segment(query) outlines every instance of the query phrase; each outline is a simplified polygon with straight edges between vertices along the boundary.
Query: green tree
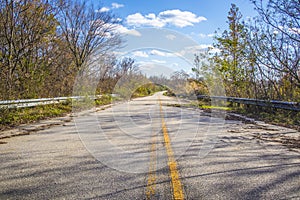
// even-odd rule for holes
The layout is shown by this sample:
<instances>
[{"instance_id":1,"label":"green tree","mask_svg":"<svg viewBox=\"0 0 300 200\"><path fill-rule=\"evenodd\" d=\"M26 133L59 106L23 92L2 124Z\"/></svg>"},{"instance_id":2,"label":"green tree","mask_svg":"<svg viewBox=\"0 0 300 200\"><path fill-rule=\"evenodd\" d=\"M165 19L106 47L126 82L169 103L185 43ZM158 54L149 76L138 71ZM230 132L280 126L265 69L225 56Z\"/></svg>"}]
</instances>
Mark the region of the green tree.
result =
<instances>
[{"instance_id":1,"label":"green tree","mask_svg":"<svg viewBox=\"0 0 300 200\"><path fill-rule=\"evenodd\" d=\"M44 79L47 74L48 67L50 66L51 54L50 54L55 34L57 23L52 12L52 8L46 1L30 0L22 1L4 0L0 0L0 46L1 74L2 98L8 99L13 98L19 98L36 97L43 84Z\"/></svg>"},{"instance_id":2,"label":"green tree","mask_svg":"<svg viewBox=\"0 0 300 200\"><path fill-rule=\"evenodd\" d=\"M213 46L221 51L215 55L213 59L217 66L217 68L221 73L223 77L225 82L228 95L232 95L237 96L241 95L242 91L243 85L247 76L246 75L247 67L248 65L246 57L246 48L247 42L246 38L247 32L244 25L241 21L242 15L239 11L238 7L233 3L228 14L228 21L229 29L224 31L221 36L216 36L215 38L216 42Z\"/></svg>"}]
</instances>

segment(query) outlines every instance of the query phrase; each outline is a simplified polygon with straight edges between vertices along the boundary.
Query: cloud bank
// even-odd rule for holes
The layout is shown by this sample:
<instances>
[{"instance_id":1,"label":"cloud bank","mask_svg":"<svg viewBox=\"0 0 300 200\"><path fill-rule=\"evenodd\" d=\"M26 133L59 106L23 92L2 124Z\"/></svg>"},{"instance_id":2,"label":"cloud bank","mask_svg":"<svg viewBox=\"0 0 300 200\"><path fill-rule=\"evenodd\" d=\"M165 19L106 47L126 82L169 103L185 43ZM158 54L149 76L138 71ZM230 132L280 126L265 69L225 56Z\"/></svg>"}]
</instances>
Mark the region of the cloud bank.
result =
<instances>
[{"instance_id":1,"label":"cloud bank","mask_svg":"<svg viewBox=\"0 0 300 200\"><path fill-rule=\"evenodd\" d=\"M194 24L207 20L206 18L202 16L198 16L195 14L191 12L187 11L182 11L178 9L173 9L175 10L168 10L161 12L157 15L153 13L150 13L146 15L142 15L141 13L137 13L130 15L127 16L126 21L128 25L138 27L145 26L149 26L161 28L166 26L168 25L172 25L181 28L189 26L194 26Z\"/></svg>"}]
</instances>

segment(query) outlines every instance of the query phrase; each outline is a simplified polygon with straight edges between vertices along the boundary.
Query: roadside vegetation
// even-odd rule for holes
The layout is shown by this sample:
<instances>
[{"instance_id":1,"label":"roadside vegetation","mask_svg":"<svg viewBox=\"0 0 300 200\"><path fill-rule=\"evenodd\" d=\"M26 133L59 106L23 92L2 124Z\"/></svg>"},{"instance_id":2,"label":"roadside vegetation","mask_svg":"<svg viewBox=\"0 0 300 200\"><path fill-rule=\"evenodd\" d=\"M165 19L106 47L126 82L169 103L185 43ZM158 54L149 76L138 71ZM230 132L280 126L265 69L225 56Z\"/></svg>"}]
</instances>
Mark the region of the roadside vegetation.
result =
<instances>
[{"instance_id":1,"label":"roadside vegetation","mask_svg":"<svg viewBox=\"0 0 300 200\"><path fill-rule=\"evenodd\" d=\"M211 74L216 74L221 77L225 90L227 96L271 100L300 102L300 32L299 14L300 6L298 1L294 0L278 0L265 2L261 0L256 1L251 0L257 12L257 17L253 19L244 20L242 14L236 5L232 4L227 17L228 29L220 33L220 31L216 32L214 46L206 51L195 55L195 68L193 69L199 79L194 80L196 87L197 93L209 95L207 87L207 84L214 80ZM230 112L234 112L242 114L255 119L271 123L300 129L300 116L299 112L286 110L245 105L238 106L234 104L228 104ZM218 49L217 53L212 52Z\"/></svg>"},{"instance_id":2,"label":"roadside vegetation","mask_svg":"<svg viewBox=\"0 0 300 200\"><path fill-rule=\"evenodd\" d=\"M71 99L64 102L53 104L44 105L32 107L18 108L0 108L0 130L10 129L22 124L26 124L36 122L40 120L49 119L49 118L65 116L71 113L73 109L73 104ZM117 100L110 95L102 95L100 98L96 99L93 103L94 106L101 106L110 104L113 100Z\"/></svg>"},{"instance_id":3,"label":"roadside vegetation","mask_svg":"<svg viewBox=\"0 0 300 200\"><path fill-rule=\"evenodd\" d=\"M72 111L71 101L67 101L67 102L56 104L39 106L27 108L13 108L7 109L3 108L1 109L0 120L0 130L3 130L15 127L21 124L25 124L35 122L39 120L55 117L63 116L68 113Z\"/></svg>"},{"instance_id":4,"label":"roadside vegetation","mask_svg":"<svg viewBox=\"0 0 300 200\"><path fill-rule=\"evenodd\" d=\"M74 84L83 77L89 80L87 81L97 80L99 83L95 89L97 94L111 94L115 85L121 77L127 74L139 74L134 59L125 57L121 59L117 59L113 51L123 45L118 28L120 23L112 12L99 12L101 5L94 1L68 0L57 0L52 1L44 0L28 0L24 1L4 0L0 0L0 96L0 100L29 99L35 98L52 97L71 96L74 91ZM91 58L95 58L100 63L97 63Z\"/></svg>"},{"instance_id":5,"label":"roadside vegetation","mask_svg":"<svg viewBox=\"0 0 300 200\"><path fill-rule=\"evenodd\" d=\"M157 85L153 83L150 83L146 84L142 86L138 87L132 95L133 98L139 97L143 97L147 96L152 95L157 92L166 90L166 87L165 86Z\"/></svg>"},{"instance_id":6,"label":"roadside vegetation","mask_svg":"<svg viewBox=\"0 0 300 200\"><path fill-rule=\"evenodd\" d=\"M81 77L88 84L95 80L99 82L93 89L95 95L102 94L101 98L92 103L98 106L111 103L114 98L110 95L115 90L115 86L122 77L130 76L132 78L140 77L145 78L137 69L134 59L128 58L117 59L113 51L123 45L119 35L118 28L120 22L112 12L98 12L102 5L94 1L68 0L51 1L45 0L30 0L26 1L0 0L0 100L43 98L67 96L74 96L74 86ZM26 108L13 108L9 109L1 108L0 117L0 129L11 127L24 123L28 123L47 118L64 115L72 110L71 100L64 103ZM147 85L138 89L133 95L135 97L149 95L157 90L156 86ZM91 57L97 58L98 63L91 63ZM85 89L84 81L80 86ZM92 89L87 87L87 92ZM86 95L83 90L82 96Z\"/></svg>"},{"instance_id":7,"label":"roadside vegetation","mask_svg":"<svg viewBox=\"0 0 300 200\"><path fill-rule=\"evenodd\" d=\"M44 105L32 107L18 108L0 108L0 131L16 127L18 125L31 123L50 118L64 116L71 113L73 110L73 108L77 109L80 104L83 105L87 104L88 107L93 106L101 106L110 104L116 101L121 101L124 99L118 96L116 98L109 94L105 94L95 100L87 99L88 103L83 101L79 103L79 105L75 104L75 108L71 99L61 103ZM165 87L156 85L152 83L148 83L148 84L141 86L132 94L132 98L136 98L141 97L152 95L157 92L165 90Z\"/></svg>"},{"instance_id":8,"label":"roadside vegetation","mask_svg":"<svg viewBox=\"0 0 300 200\"><path fill-rule=\"evenodd\" d=\"M209 99L205 100L190 101L190 103L182 104L170 104L166 106L189 108L198 108L202 110L207 113L211 113L213 110L216 115L219 112L225 112L229 114L232 113L239 114L248 118L253 119L257 121L263 121L272 124L286 127L294 129L300 131L300 113L296 111L279 109L273 108L256 106L252 105L244 105L240 104L240 105L227 102L217 103L220 105L212 105ZM241 118L235 117L231 115L227 115L227 119L232 119L241 120ZM173 96L166 93L167 96Z\"/></svg>"},{"instance_id":9,"label":"roadside vegetation","mask_svg":"<svg viewBox=\"0 0 300 200\"><path fill-rule=\"evenodd\" d=\"M244 106L240 107L237 107L232 110L236 113L238 113L244 115L251 118L273 124L287 127L295 129L299 131L300 131L300 113L296 111L285 110L272 108L266 108L254 106Z\"/></svg>"},{"instance_id":10,"label":"roadside vegetation","mask_svg":"<svg viewBox=\"0 0 300 200\"><path fill-rule=\"evenodd\" d=\"M24 1L0 0L0 100L40 98L49 97L72 96L76 82L82 77L83 82L78 86L88 90L88 86L92 85L96 95L101 94L102 98L95 101L97 105L109 104L112 100L111 94L118 92L119 98L128 99L150 95L157 91L166 90L163 85L168 86L177 95L219 95L218 91L212 94L212 88L224 87L224 95L234 97L300 102L300 25L299 18L300 3L296 0L272 0L266 2L262 0L251 0L257 12L257 17L250 19L245 19L237 6L233 4L229 10L227 20L228 26L227 30L217 30L214 37L215 43L205 51L196 51L191 53L194 57L193 75L182 70L174 72L170 77L159 76L147 77L140 72L134 59L129 57L118 59L113 52L124 44L118 31L120 20L110 12L98 12L101 6L94 1L68 0L28 0ZM53 116L60 116L70 111L69 103L30 108L14 109L2 109L0 115L0 127L30 122ZM199 106L205 110L216 109L238 112L264 120L280 124L299 125L299 114L295 112L261 108L251 106L237 107L213 107L207 103ZM86 77L90 84L84 82Z\"/></svg>"},{"instance_id":11,"label":"roadside vegetation","mask_svg":"<svg viewBox=\"0 0 300 200\"><path fill-rule=\"evenodd\" d=\"M300 3L296 0L277 0L271 1L255 0L251 0L257 12L256 18L244 18L238 7L234 3L229 10L227 20L228 28L225 30L217 30L214 37L215 43L205 51L195 53L194 58L193 76L183 71L177 72L177 78L186 82L185 86L185 95L190 96L194 95L222 96L248 98L266 100L275 100L300 103L300 18ZM208 102L198 101L196 106L205 110L216 109L239 113L260 120L272 123L292 127L296 127L299 131L299 125L300 121L299 112L286 110L243 105L239 106L229 104L221 107L212 107ZM217 89L224 88L224 91Z\"/></svg>"},{"instance_id":12,"label":"roadside vegetation","mask_svg":"<svg viewBox=\"0 0 300 200\"><path fill-rule=\"evenodd\" d=\"M193 81L198 94L205 94L209 95L207 86L213 87L216 75L220 78L225 89L226 96L270 100L291 101L300 102L300 25L299 16L300 5L298 1L294 0L275 0L273 1L251 0L257 12L257 17L250 19L245 19L237 6L232 4L227 16L228 29L223 31L219 30L215 32L215 42L213 46L206 51L195 54L195 66L194 70L196 77Z\"/></svg>"},{"instance_id":13,"label":"roadside vegetation","mask_svg":"<svg viewBox=\"0 0 300 200\"><path fill-rule=\"evenodd\" d=\"M256 119L254 120L262 121L276 125L284 126L286 127L293 128L300 131L300 113L296 111L279 109L274 108L257 106L251 105L247 105L231 103L225 103L224 102L222 106L211 106L210 101L198 101L197 106L200 108L205 110L209 112L213 109L218 110L225 110L230 113L235 113L240 114L249 118Z\"/></svg>"}]
</instances>

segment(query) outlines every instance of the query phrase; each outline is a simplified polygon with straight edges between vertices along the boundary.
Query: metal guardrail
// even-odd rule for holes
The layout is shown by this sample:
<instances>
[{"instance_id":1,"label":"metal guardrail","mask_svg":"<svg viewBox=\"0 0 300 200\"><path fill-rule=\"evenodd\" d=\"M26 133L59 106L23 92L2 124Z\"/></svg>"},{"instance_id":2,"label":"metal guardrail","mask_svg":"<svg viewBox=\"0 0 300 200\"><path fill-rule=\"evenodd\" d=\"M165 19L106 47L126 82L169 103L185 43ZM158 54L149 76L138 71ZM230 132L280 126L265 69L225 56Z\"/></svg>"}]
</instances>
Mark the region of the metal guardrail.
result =
<instances>
[{"instance_id":1,"label":"metal guardrail","mask_svg":"<svg viewBox=\"0 0 300 200\"><path fill-rule=\"evenodd\" d=\"M263 107L267 107L283 109L287 110L300 111L300 102L288 102L272 100L260 100L256 99L240 98L232 97L216 96L198 95L197 98L200 99L208 99L221 100L229 102L242 104L249 105L254 105Z\"/></svg>"},{"instance_id":2,"label":"metal guardrail","mask_svg":"<svg viewBox=\"0 0 300 200\"><path fill-rule=\"evenodd\" d=\"M54 104L66 101L69 99L76 100L78 100L86 98L85 96L73 96L69 97L61 97L49 98L31 99L12 100L8 100L0 101L0 108L15 108L34 107L40 105ZM96 99L102 96L103 95L97 95L93 96L87 96L92 99Z\"/></svg>"},{"instance_id":3,"label":"metal guardrail","mask_svg":"<svg viewBox=\"0 0 300 200\"><path fill-rule=\"evenodd\" d=\"M288 102L272 100L269 101L265 100L252 99L244 98L229 97L221 96L216 96L198 95L197 98L200 99L209 99L220 100L229 102L242 104L249 105L253 105L265 107L269 107L283 109L296 111L300 111L300 102ZM76 100L78 100L86 98L85 96L72 96L70 97L64 97L48 98L32 99L10 100L0 101L0 108L15 108L32 107L40 105L53 104L65 101L69 99ZM92 99L96 99L102 96L103 95L98 95L94 96L87 96Z\"/></svg>"}]
</instances>

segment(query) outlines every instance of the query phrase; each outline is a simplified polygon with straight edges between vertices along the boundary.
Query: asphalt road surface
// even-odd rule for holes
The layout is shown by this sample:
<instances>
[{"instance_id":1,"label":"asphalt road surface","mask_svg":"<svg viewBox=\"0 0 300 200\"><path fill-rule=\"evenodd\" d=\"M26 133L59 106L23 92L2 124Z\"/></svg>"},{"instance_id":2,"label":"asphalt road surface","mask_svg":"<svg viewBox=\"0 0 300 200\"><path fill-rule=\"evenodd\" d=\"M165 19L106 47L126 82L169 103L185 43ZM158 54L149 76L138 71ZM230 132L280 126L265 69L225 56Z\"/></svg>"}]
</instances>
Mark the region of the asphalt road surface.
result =
<instances>
[{"instance_id":1,"label":"asphalt road surface","mask_svg":"<svg viewBox=\"0 0 300 200\"><path fill-rule=\"evenodd\" d=\"M177 99L163 96L161 92L149 97L139 98L129 102L116 104L109 108L75 116L72 121L66 123L62 126L54 126L48 129L38 131L29 135L4 139L0 145L0 199L300 199L300 155L298 150L286 147L274 140L263 140L257 136L290 134L299 135L298 131L266 124L245 124L239 121L225 120L223 115L203 112L197 109L169 106L181 103Z\"/></svg>"}]
</instances>

